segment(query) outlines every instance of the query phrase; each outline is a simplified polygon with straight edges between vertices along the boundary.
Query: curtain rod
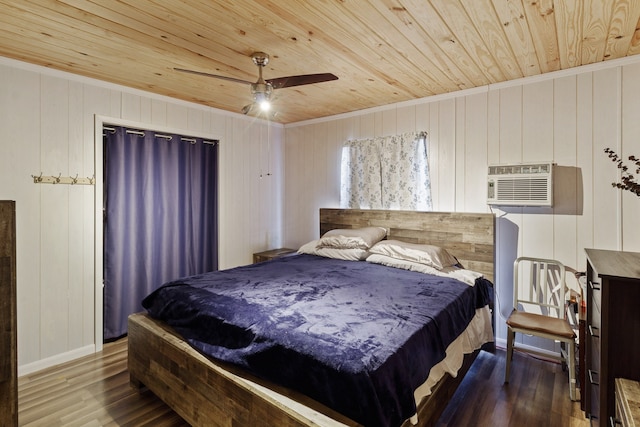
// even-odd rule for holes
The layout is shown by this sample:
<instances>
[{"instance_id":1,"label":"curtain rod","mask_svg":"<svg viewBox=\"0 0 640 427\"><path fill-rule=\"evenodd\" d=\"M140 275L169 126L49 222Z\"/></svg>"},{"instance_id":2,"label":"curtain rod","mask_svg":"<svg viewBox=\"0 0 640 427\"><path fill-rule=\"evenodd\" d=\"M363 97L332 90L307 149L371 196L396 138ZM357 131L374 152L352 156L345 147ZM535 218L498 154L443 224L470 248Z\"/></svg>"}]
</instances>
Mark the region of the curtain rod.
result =
<instances>
[{"instance_id":1,"label":"curtain rod","mask_svg":"<svg viewBox=\"0 0 640 427\"><path fill-rule=\"evenodd\" d=\"M140 130L136 130L125 128L126 132L130 134L136 134L134 135L144 136L145 132ZM181 136L180 139L184 142L189 142L194 145L198 139L190 137L185 137ZM167 140L172 140L173 136L171 135L163 134L159 133L155 133L155 137L163 138ZM210 140L202 139L203 143L211 145L215 145L219 143L219 140ZM108 126L103 126L103 131L108 131L115 134L116 128Z\"/></svg>"}]
</instances>

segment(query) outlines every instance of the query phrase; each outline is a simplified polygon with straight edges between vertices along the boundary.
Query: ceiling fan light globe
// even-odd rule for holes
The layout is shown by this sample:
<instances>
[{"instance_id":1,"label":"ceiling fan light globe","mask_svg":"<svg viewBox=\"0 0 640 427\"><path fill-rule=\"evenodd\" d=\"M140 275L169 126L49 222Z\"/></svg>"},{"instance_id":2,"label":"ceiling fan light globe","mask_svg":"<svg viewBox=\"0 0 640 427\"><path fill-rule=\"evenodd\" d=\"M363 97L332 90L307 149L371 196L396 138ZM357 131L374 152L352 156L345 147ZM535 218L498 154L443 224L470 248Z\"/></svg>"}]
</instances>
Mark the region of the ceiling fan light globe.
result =
<instances>
[{"instance_id":1,"label":"ceiling fan light globe","mask_svg":"<svg viewBox=\"0 0 640 427\"><path fill-rule=\"evenodd\" d=\"M269 101L268 100L264 100L259 103L261 111L266 112L270 110L271 109L271 105Z\"/></svg>"}]
</instances>

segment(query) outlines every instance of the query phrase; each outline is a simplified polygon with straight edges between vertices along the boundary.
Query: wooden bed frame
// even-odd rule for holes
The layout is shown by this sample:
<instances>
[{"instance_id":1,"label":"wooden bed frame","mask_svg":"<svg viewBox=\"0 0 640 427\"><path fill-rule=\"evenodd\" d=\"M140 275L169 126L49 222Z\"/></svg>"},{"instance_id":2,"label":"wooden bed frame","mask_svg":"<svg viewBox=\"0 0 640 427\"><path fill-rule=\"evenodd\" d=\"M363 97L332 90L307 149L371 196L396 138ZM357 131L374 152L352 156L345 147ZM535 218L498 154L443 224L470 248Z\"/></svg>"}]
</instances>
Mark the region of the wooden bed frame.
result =
<instances>
[{"instance_id":1,"label":"wooden bed frame","mask_svg":"<svg viewBox=\"0 0 640 427\"><path fill-rule=\"evenodd\" d=\"M184 341L169 327L142 313L129 316L128 345L128 363L131 384L135 387L147 387L193 426L275 426L279 427L298 426L359 426L355 422L299 393L252 376L236 367L207 358ZM446 248L467 268L481 272L492 281L494 276L495 218L493 214L448 213L399 211L320 209L320 234L335 228L355 228L367 226L380 226L388 229L388 238L420 243L428 243ZM466 356L462 367L455 378L446 374L433 389L431 395L422 400L418 409L418 425L423 427L434 425L477 355L478 351ZM410 422L406 421L403 426L410 427Z\"/></svg>"}]
</instances>

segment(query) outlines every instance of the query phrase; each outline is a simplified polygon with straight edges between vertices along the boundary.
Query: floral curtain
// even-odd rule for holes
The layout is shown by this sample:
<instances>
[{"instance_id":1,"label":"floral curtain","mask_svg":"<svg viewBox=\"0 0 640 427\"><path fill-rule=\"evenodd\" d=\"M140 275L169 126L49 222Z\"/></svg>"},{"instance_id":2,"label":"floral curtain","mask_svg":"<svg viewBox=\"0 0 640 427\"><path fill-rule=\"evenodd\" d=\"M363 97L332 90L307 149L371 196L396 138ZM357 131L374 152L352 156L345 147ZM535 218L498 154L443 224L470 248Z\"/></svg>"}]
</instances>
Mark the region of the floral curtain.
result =
<instances>
[{"instance_id":1,"label":"floral curtain","mask_svg":"<svg viewBox=\"0 0 640 427\"><path fill-rule=\"evenodd\" d=\"M412 132L398 135L347 141L343 148L341 170L341 207L346 208L412 210L431 210L432 208L427 150L427 134L423 132Z\"/></svg>"}]
</instances>

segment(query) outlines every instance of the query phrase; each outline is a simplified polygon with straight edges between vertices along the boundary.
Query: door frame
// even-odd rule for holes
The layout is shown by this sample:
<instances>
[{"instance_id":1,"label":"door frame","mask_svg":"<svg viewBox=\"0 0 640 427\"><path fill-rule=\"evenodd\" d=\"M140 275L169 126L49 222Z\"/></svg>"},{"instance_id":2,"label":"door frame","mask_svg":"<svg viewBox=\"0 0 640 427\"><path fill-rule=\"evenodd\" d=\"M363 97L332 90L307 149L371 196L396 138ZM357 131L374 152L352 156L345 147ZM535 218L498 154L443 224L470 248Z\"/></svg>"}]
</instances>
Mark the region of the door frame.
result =
<instances>
[{"instance_id":1,"label":"door frame","mask_svg":"<svg viewBox=\"0 0 640 427\"><path fill-rule=\"evenodd\" d=\"M104 237L103 206L104 187L103 152L104 147L102 134L104 125L111 125L167 134L175 134L218 141L218 159L223 158L223 138L219 135L198 131L189 130L166 126L156 125L100 115L94 115L94 122L95 177L94 186L94 243L94 309L95 313L94 330L95 352L101 351L103 347L104 335L103 331L104 325L104 279L103 275L104 261ZM222 169L222 163L218 160L218 197L220 201ZM220 203L218 203L218 228L220 225ZM218 254L220 247L220 239L218 239Z\"/></svg>"}]
</instances>

